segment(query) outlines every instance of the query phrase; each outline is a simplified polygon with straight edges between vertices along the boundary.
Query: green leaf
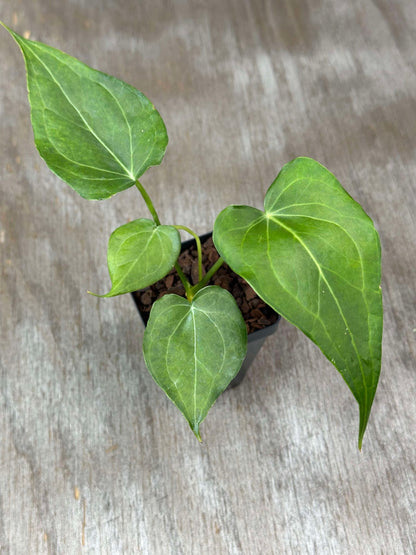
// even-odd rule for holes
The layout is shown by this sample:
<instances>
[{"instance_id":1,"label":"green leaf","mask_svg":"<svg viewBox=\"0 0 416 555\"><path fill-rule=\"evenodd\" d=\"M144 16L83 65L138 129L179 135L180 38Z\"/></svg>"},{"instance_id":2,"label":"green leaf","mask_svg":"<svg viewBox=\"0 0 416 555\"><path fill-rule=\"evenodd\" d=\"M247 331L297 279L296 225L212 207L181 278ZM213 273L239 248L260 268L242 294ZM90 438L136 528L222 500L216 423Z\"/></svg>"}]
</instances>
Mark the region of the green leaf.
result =
<instances>
[{"instance_id":1,"label":"green leaf","mask_svg":"<svg viewBox=\"0 0 416 555\"><path fill-rule=\"evenodd\" d=\"M225 389L238 372L245 357L247 342L247 334L244 320L233 296L226 290L216 286L209 286L200 290L191 302L174 294L164 296L153 305L144 336L143 350L146 364L153 378L184 415L196 436L200 440L199 426L218 397Z\"/></svg>"},{"instance_id":2,"label":"green leaf","mask_svg":"<svg viewBox=\"0 0 416 555\"><path fill-rule=\"evenodd\" d=\"M360 410L359 443L360 449L377 385L380 371L382 326L382 301L380 285L381 266L379 238L371 220L356 201L350 197L331 173L316 161L308 158L297 158L284 167L265 195L265 212L246 206L229 206L219 214L215 223L213 239L220 254L236 273L245 278L259 295L280 314L299 328L315 342L340 372L359 404Z\"/></svg>"},{"instance_id":3,"label":"green leaf","mask_svg":"<svg viewBox=\"0 0 416 555\"><path fill-rule=\"evenodd\" d=\"M103 297L110 297L139 290L152 284L165 277L174 265L180 253L181 244L179 232L172 226L164 225L156 225L153 221L146 219L137 219L117 228L110 236L107 254L108 267L112 285L110 292L104 295L96 295Z\"/></svg>"},{"instance_id":4,"label":"green leaf","mask_svg":"<svg viewBox=\"0 0 416 555\"><path fill-rule=\"evenodd\" d=\"M50 169L65 181L83 197L89 199L104 199L130 187L150 166L160 164L164 155L168 140L163 121L151 102L139 91L120 80L91 68L74 58L42 43L25 39L6 27L22 50L26 65L31 116L36 146Z\"/></svg>"}]
</instances>

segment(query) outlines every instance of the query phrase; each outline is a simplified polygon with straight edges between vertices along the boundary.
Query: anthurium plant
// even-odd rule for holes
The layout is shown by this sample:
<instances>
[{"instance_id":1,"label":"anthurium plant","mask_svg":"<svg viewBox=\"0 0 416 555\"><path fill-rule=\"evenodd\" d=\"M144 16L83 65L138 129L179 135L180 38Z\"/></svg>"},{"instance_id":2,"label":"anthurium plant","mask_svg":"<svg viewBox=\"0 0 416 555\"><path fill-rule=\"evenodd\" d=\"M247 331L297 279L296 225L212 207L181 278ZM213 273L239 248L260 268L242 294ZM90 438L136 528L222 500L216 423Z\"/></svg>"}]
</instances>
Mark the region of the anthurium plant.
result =
<instances>
[{"instance_id":1,"label":"anthurium plant","mask_svg":"<svg viewBox=\"0 0 416 555\"><path fill-rule=\"evenodd\" d=\"M203 276L200 239L192 230L182 225L162 224L150 196L138 179L148 168L161 163L168 143L164 122L152 103L138 90L118 79L91 68L74 58L45 44L26 39L6 27L21 49L25 60L34 139L40 154L52 171L86 199L102 200L135 186L149 209L150 218L140 218L118 227L110 236L107 257L112 287L103 297L113 297L146 287L165 277L174 266L185 288L186 298L169 293L154 303L144 335L143 348L145 362L153 378L184 415L196 436L200 440L200 425L215 401L239 371L246 354L247 334L243 317L231 293L221 287L209 285L210 280L224 261L249 284L264 301L308 336L339 371L360 406L359 443L360 449L378 383L381 359L382 313L380 246L378 235L371 220L357 202L351 198L331 172L311 158L299 157L285 165L267 191L263 210L243 205L228 206L217 216L213 230L213 241L221 257ZM178 262L181 246L179 230L188 231L196 240L199 259L199 282L191 286Z\"/></svg>"}]
</instances>

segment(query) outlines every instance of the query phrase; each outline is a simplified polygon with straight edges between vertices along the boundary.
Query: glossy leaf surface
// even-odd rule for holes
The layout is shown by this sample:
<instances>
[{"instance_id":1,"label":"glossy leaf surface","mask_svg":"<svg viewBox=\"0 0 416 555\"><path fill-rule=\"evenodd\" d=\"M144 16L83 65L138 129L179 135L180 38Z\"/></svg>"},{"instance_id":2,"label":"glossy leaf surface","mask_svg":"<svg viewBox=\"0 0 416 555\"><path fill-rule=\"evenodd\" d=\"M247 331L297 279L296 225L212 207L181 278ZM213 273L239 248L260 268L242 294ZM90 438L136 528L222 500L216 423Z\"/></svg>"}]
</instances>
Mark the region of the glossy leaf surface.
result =
<instances>
[{"instance_id":1,"label":"glossy leaf surface","mask_svg":"<svg viewBox=\"0 0 416 555\"><path fill-rule=\"evenodd\" d=\"M65 181L83 197L89 199L105 199L133 185L149 166L160 164L164 155L168 140L163 121L151 102L139 91L120 80L91 68L74 58L42 43L26 39L8 29L22 50L26 65L31 116L36 146L50 169Z\"/></svg>"},{"instance_id":2,"label":"glossy leaf surface","mask_svg":"<svg viewBox=\"0 0 416 555\"><path fill-rule=\"evenodd\" d=\"M380 248L378 235L370 219L357 202L350 197L331 173L317 162L308 158L298 158L285 166L267 192L263 211L247 206L229 206L220 213L215 223L213 237L217 250L233 270L247 280L253 288L268 304L312 339L341 373L360 406L359 447L361 445L378 381L380 371L382 324L382 301L380 285Z\"/></svg>"},{"instance_id":3,"label":"glossy leaf surface","mask_svg":"<svg viewBox=\"0 0 416 555\"><path fill-rule=\"evenodd\" d=\"M154 303L144 335L143 351L147 367L155 380L184 415L198 439L200 439L199 427L216 399L221 394L238 372L245 357L247 344L247 333L243 318L234 298L228 291L216 286L209 286L200 290L191 302L177 295L166 295Z\"/></svg>"},{"instance_id":4,"label":"glossy leaf surface","mask_svg":"<svg viewBox=\"0 0 416 555\"><path fill-rule=\"evenodd\" d=\"M110 297L139 290L152 284L165 277L174 265L180 253L181 244L179 232L173 227L166 225L156 225L153 221L146 219L138 219L119 227L111 234L108 245L107 258L109 272L112 283L112 289L104 297Z\"/></svg>"}]
</instances>

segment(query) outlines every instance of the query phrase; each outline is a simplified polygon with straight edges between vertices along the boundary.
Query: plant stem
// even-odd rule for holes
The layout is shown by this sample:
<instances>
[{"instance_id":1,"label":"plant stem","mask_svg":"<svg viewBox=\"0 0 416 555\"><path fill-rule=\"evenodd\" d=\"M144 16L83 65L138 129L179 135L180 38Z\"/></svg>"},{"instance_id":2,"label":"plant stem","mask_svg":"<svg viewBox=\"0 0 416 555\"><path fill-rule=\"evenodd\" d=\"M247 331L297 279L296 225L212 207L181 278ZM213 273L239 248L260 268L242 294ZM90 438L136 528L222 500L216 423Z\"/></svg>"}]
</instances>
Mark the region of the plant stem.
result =
<instances>
[{"instance_id":1,"label":"plant stem","mask_svg":"<svg viewBox=\"0 0 416 555\"><path fill-rule=\"evenodd\" d=\"M136 186L143 198L152 216L154 221L157 226L161 225L158 215L154 206L147 192L141 183L136 179ZM183 272L178 262L175 263L175 268L182 283L184 287L187 298L191 300L192 296L191 291L192 287ZM188 228L184 229L188 231ZM178 227L177 225L173 227Z\"/></svg>"},{"instance_id":2,"label":"plant stem","mask_svg":"<svg viewBox=\"0 0 416 555\"><path fill-rule=\"evenodd\" d=\"M177 261L175 264L175 268L182 283L184 287L186 295L189 301L193 300L192 299L192 287L188 280L187 279L181 267Z\"/></svg>"},{"instance_id":3,"label":"plant stem","mask_svg":"<svg viewBox=\"0 0 416 555\"><path fill-rule=\"evenodd\" d=\"M196 242L198 257L198 278L200 282L203 278L202 263L202 251L201 242L199 237L194 231L187 227L182 225L176 225L172 226L179 230L180 229L185 231L194 237L194 238Z\"/></svg>"},{"instance_id":4,"label":"plant stem","mask_svg":"<svg viewBox=\"0 0 416 555\"><path fill-rule=\"evenodd\" d=\"M160 222L158 215L150 198L148 194L144 188L138 180L136 180L136 186L140 192L151 214L156 225L161 225Z\"/></svg>"},{"instance_id":5,"label":"plant stem","mask_svg":"<svg viewBox=\"0 0 416 555\"><path fill-rule=\"evenodd\" d=\"M202 280L192 287L191 291L192 297L209 282L212 277L221 266L224 262L224 261L220 256L219 258L202 279Z\"/></svg>"},{"instance_id":6,"label":"plant stem","mask_svg":"<svg viewBox=\"0 0 416 555\"><path fill-rule=\"evenodd\" d=\"M195 238L198 252L198 266L199 282L193 286L191 286L178 262L175 263L175 268L184 287L186 295L189 301L191 301L194 295L207 284L215 273L221 266L224 260L220 257L210 269L204 277L202 274L202 251L200 239L196 233L186 226L178 225L174 225L173 227L186 231ZM147 192L140 182L136 180L135 184L142 196L151 214L156 225L161 225L157 212Z\"/></svg>"}]
</instances>

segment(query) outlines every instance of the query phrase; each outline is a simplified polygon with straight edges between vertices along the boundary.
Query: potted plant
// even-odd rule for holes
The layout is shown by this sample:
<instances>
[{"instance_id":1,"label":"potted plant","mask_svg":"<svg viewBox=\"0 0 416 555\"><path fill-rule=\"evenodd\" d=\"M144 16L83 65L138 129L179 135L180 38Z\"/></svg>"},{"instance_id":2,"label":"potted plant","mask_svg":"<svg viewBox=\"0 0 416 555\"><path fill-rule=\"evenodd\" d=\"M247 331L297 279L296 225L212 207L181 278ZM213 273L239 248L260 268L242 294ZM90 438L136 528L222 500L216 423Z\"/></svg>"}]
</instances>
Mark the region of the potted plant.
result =
<instances>
[{"instance_id":1,"label":"potted plant","mask_svg":"<svg viewBox=\"0 0 416 555\"><path fill-rule=\"evenodd\" d=\"M165 125L151 102L133 87L113 77L90 68L76 59L44 44L23 38L5 26L22 50L26 65L31 116L36 146L50 169L86 199L103 200L132 186L137 188L150 212L150 218L141 218L120 226L110 235L107 257L112 287L103 297L111 297L146 288L168 275L174 266L186 295L166 294L154 302L144 334L143 349L146 365L154 379L184 415L196 436L200 440L200 424L217 398L237 375L246 355L247 333L243 317L232 294L218 285L209 284L225 260L233 271L244 279L265 303L304 332L338 369L359 404L360 416L358 443L361 447L380 373L382 324L382 301L380 283L380 242L372 221L326 168L311 158L299 157L285 165L267 191L263 210L247 206L228 206L217 216L213 229L213 240L220 257L203 275L200 238L186 226L161 223L155 206L139 179L148 167L161 164L168 141ZM191 284L178 262L181 249L179 229L194 236L198 258L196 283Z\"/></svg>"},{"instance_id":2,"label":"potted plant","mask_svg":"<svg viewBox=\"0 0 416 555\"><path fill-rule=\"evenodd\" d=\"M246 281L232 271L224 262L211 278L210 284L222 287L231 292L241 310L247 330L247 352L243 363L237 375L233 378L228 387L229 389L240 384L267 337L276 331L280 320L280 315L276 312L259 297ZM178 261L180 267L190 283L196 285L199 280L199 266L202 259L202 276L218 261L219 257L212 240L212 233L207 233L196 239L192 239L182 243L181 252ZM147 324L153 303L166 294L176 294L185 297L186 292L174 267L169 274L164 278L144 289L132 293L133 299L145 325ZM202 256L197 257L199 249Z\"/></svg>"}]
</instances>

